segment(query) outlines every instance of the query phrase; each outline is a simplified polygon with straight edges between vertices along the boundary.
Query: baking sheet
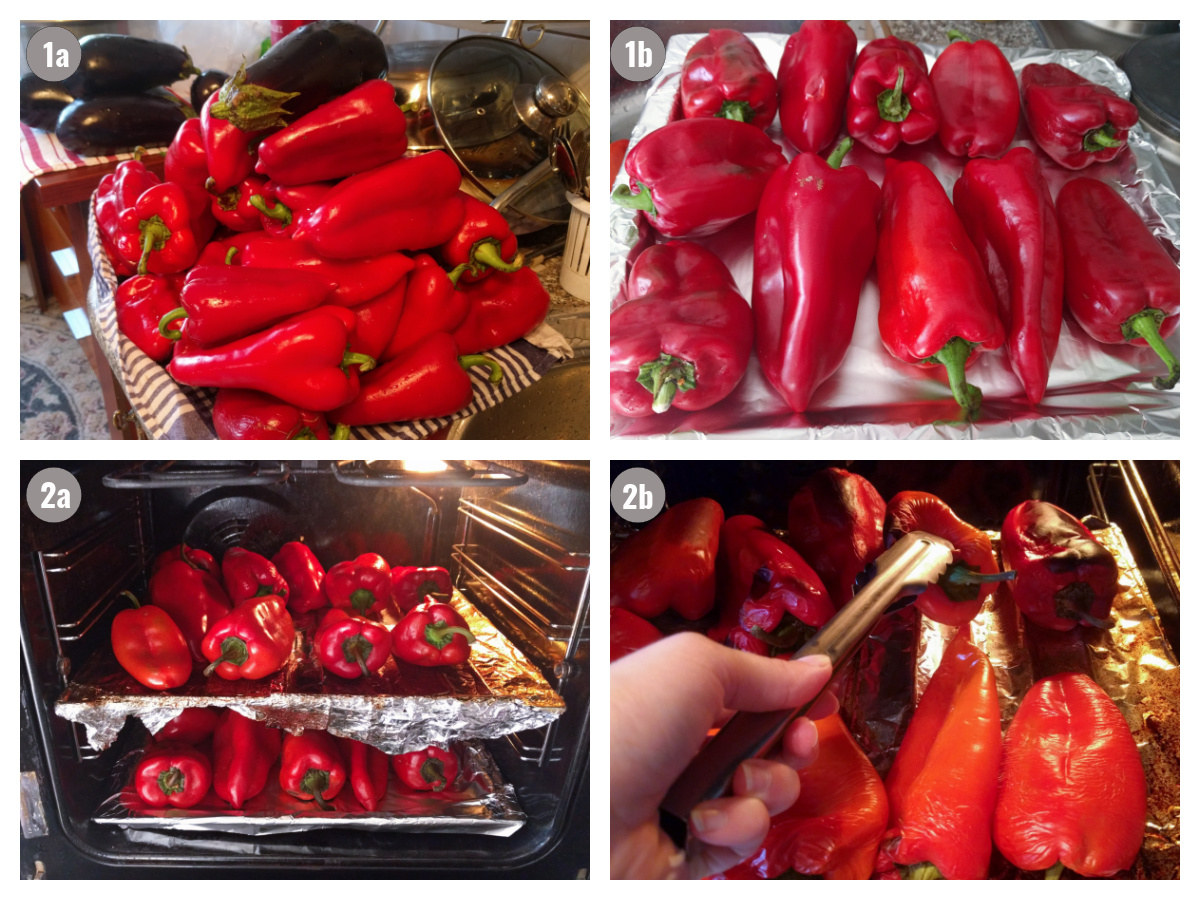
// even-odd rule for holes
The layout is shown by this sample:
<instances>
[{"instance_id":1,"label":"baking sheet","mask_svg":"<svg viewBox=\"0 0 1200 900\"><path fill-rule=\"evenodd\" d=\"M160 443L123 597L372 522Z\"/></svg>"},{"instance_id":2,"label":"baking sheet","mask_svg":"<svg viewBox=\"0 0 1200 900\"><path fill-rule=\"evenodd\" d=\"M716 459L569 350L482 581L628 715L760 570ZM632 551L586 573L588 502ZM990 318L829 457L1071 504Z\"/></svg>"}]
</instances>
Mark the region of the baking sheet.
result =
<instances>
[{"instance_id":1,"label":"baking sheet","mask_svg":"<svg viewBox=\"0 0 1200 900\"><path fill-rule=\"evenodd\" d=\"M1006 348L983 354L968 371L968 380L982 389L985 405L974 422L963 421L943 375L895 360L882 345L878 333L878 289L873 267L864 285L852 344L840 369L817 389L807 413L795 414L766 381L753 354L744 379L728 398L707 410L690 413L675 410L642 419L612 415L612 438L905 438L1179 438L1179 393L1153 389L1152 378L1166 370L1151 348L1096 343L1066 314L1046 396L1038 407L1030 405L1009 365ZM1036 147L1022 118L1014 144L1032 148L1042 161L1052 195L1069 179L1082 175L1108 181L1137 211L1178 261L1180 201L1144 130L1136 126L1129 135L1130 152L1076 174L1055 165ZM631 137L631 147L652 130L680 117L677 99L680 70L688 50L703 34L672 36L666 48L666 64L649 89L645 107ZM1003 49L1018 73L1027 64L1060 63L1128 98L1129 80L1110 58L1091 52L1038 49ZM621 302L631 246L664 239L638 224L640 213L610 204L610 299ZM753 214L699 243L714 251L728 265L743 296L752 297ZM891 157L918 160L929 166L949 191L965 162L944 152L937 138L916 147L901 147ZM788 34L748 34L772 70L777 71ZM885 158L856 143L844 163L862 166L876 183L882 183ZM794 155L777 121L766 130L789 158ZM935 59L946 46L919 44L929 61ZM1179 331L1165 340L1178 357ZM616 181L629 185L623 167Z\"/></svg>"}]
</instances>

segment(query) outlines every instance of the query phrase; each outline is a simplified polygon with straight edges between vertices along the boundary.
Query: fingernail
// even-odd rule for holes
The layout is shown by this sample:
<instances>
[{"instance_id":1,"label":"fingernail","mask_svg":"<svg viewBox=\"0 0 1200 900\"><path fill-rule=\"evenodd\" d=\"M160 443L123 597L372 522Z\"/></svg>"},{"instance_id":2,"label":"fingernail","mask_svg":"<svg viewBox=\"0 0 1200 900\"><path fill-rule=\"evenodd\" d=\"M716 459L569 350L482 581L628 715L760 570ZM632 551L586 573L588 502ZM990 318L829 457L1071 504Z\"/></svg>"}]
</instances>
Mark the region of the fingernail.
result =
<instances>
[{"instance_id":1,"label":"fingernail","mask_svg":"<svg viewBox=\"0 0 1200 900\"><path fill-rule=\"evenodd\" d=\"M802 657L796 661L806 665L815 666L827 666L830 664L829 657L824 654L815 654Z\"/></svg>"},{"instance_id":2,"label":"fingernail","mask_svg":"<svg viewBox=\"0 0 1200 900\"><path fill-rule=\"evenodd\" d=\"M816 726L811 720L805 718L800 720L797 726L795 739L802 749L810 751L818 745L819 738Z\"/></svg>"},{"instance_id":3,"label":"fingernail","mask_svg":"<svg viewBox=\"0 0 1200 900\"><path fill-rule=\"evenodd\" d=\"M690 818L692 829L698 834L710 833L722 827L726 821L726 815L717 809L696 809L692 811Z\"/></svg>"},{"instance_id":4,"label":"fingernail","mask_svg":"<svg viewBox=\"0 0 1200 900\"><path fill-rule=\"evenodd\" d=\"M765 767L744 762L741 766L746 792L750 794L761 795L767 793L771 785L770 771Z\"/></svg>"}]
</instances>

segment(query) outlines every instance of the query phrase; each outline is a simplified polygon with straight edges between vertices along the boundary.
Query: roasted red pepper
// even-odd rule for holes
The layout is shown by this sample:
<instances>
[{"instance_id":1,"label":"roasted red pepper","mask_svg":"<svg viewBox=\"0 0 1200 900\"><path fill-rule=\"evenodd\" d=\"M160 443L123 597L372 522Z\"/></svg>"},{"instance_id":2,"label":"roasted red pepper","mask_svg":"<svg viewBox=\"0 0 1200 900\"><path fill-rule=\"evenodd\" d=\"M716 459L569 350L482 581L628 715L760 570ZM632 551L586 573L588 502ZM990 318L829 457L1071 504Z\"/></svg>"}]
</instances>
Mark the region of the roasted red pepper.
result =
<instances>
[{"instance_id":1,"label":"roasted red pepper","mask_svg":"<svg viewBox=\"0 0 1200 900\"><path fill-rule=\"evenodd\" d=\"M669 238L700 238L717 232L757 208L770 175L787 161L776 142L754 126L722 119L684 119L655 130L638 142L625 158L625 167L635 192L620 184L612 194L612 201L622 207L644 210L655 229Z\"/></svg>"},{"instance_id":2,"label":"roasted red pepper","mask_svg":"<svg viewBox=\"0 0 1200 900\"><path fill-rule=\"evenodd\" d=\"M944 365L954 397L962 408L972 414L982 406L982 391L966 382L965 369L981 351L998 349L1005 337L983 266L939 180L927 167L918 162L897 163L889 159L883 189L883 206L876 262L880 294L879 329L884 346L900 361L926 367Z\"/></svg>"},{"instance_id":3,"label":"roasted red pepper","mask_svg":"<svg viewBox=\"0 0 1200 900\"><path fill-rule=\"evenodd\" d=\"M271 769L280 759L282 733L280 729L268 727L265 723L244 716L232 709L226 709L213 734L213 760L214 770L213 787L217 795L236 809L241 809L247 801L261 793L267 785Z\"/></svg>"},{"instance_id":4,"label":"roasted red pepper","mask_svg":"<svg viewBox=\"0 0 1200 900\"><path fill-rule=\"evenodd\" d=\"M1107 629L1112 603L1120 588L1118 566L1113 556L1084 524L1060 508L1044 501L1028 500L1013 508L1006 517L1001 532L1001 547L1006 569L1017 572L1011 591L1016 604L1028 618L1042 626L1061 631L1069 630L1082 622Z\"/></svg>"},{"instance_id":5,"label":"roasted red pepper","mask_svg":"<svg viewBox=\"0 0 1200 900\"><path fill-rule=\"evenodd\" d=\"M213 425L218 438L225 440L323 440L332 438L325 417L322 413L298 408L258 391L222 387L217 393L213 408ZM348 429L332 436L337 439L348 437Z\"/></svg>"},{"instance_id":6,"label":"roasted red pepper","mask_svg":"<svg viewBox=\"0 0 1200 900\"><path fill-rule=\"evenodd\" d=\"M286 734L283 739L281 758L280 785L288 794L302 800L314 800L322 810L329 811L333 809L329 802L337 796L347 779L346 764L333 737L324 731L305 730L301 735Z\"/></svg>"},{"instance_id":7,"label":"roasted red pepper","mask_svg":"<svg viewBox=\"0 0 1200 900\"><path fill-rule=\"evenodd\" d=\"M1063 240L1065 267L1065 301L1077 322L1094 339L1103 343L1149 345L1168 366L1168 375L1154 378L1155 387L1168 390L1179 382L1180 362L1161 339L1173 333L1179 324L1180 268L1134 210L1114 189L1099 180L1081 177L1065 184L1057 197L1057 212Z\"/></svg>"},{"instance_id":8,"label":"roasted red pepper","mask_svg":"<svg viewBox=\"0 0 1200 900\"><path fill-rule=\"evenodd\" d=\"M212 778L211 762L203 753L190 745L180 742L155 743L147 748L135 769L134 784L139 797L150 807L161 809L169 806L186 809L197 805L208 792Z\"/></svg>"},{"instance_id":9,"label":"roasted red pepper","mask_svg":"<svg viewBox=\"0 0 1200 900\"><path fill-rule=\"evenodd\" d=\"M251 145L258 135L242 130L227 120L213 117L211 113L213 106L219 102L219 92L210 95L202 108L199 116L209 175L214 179L216 190L220 192L227 190L243 180L253 170L255 158Z\"/></svg>"},{"instance_id":10,"label":"roasted red pepper","mask_svg":"<svg viewBox=\"0 0 1200 900\"><path fill-rule=\"evenodd\" d=\"M387 661L391 652L391 636L387 629L375 622L347 613L345 609L335 608L326 612L315 634L313 641L318 660L325 669L344 678L357 678L361 675L365 677L379 670Z\"/></svg>"},{"instance_id":11,"label":"roasted red pepper","mask_svg":"<svg viewBox=\"0 0 1200 900\"><path fill-rule=\"evenodd\" d=\"M684 61L680 84L683 114L685 118L719 117L752 124L765 130L774 120L777 108L776 80L753 42L740 32L726 29L713 29L690 48Z\"/></svg>"},{"instance_id":12,"label":"roasted red pepper","mask_svg":"<svg viewBox=\"0 0 1200 900\"><path fill-rule=\"evenodd\" d=\"M288 585L270 560L260 554L236 546L227 551L221 561L222 578L231 601L237 606L249 599L274 595L286 601L288 594Z\"/></svg>"},{"instance_id":13,"label":"roasted red pepper","mask_svg":"<svg viewBox=\"0 0 1200 900\"><path fill-rule=\"evenodd\" d=\"M379 361L396 331L402 314L406 295L407 279L402 277L396 285L372 299L351 309L356 318L356 325L350 346L352 351L363 354Z\"/></svg>"},{"instance_id":14,"label":"roasted red pepper","mask_svg":"<svg viewBox=\"0 0 1200 900\"><path fill-rule=\"evenodd\" d=\"M1042 65L1026 65L1021 72L1021 94L1026 120L1036 142L1054 161L1068 169L1079 170L1097 162L1106 162L1115 158L1126 146L1129 131L1138 121L1138 108L1106 87L1094 83L1059 64L1050 63Z\"/></svg>"},{"instance_id":15,"label":"roasted red pepper","mask_svg":"<svg viewBox=\"0 0 1200 900\"><path fill-rule=\"evenodd\" d=\"M348 778L354 795L365 810L374 811L386 793L388 777L389 761L388 755L374 746L349 738L340 738L339 741L348 772Z\"/></svg>"},{"instance_id":16,"label":"roasted red pepper","mask_svg":"<svg viewBox=\"0 0 1200 900\"><path fill-rule=\"evenodd\" d=\"M325 574L324 589L332 606L353 610L361 614L370 612L377 614L386 607L391 594L390 567L384 558L376 553L365 553L352 560L344 561L335 565Z\"/></svg>"},{"instance_id":17,"label":"roasted red pepper","mask_svg":"<svg viewBox=\"0 0 1200 900\"><path fill-rule=\"evenodd\" d=\"M892 863L910 867L907 878L937 877L928 871L930 865L945 879L983 879L987 873L992 850L991 834L1001 753L1000 717L994 674L987 656L970 642L969 629L963 627L946 648L940 664L921 697L886 780L890 810L888 830L883 839L881 854Z\"/></svg>"},{"instance_id":18,"label":"roasted red pepper","mask_svg":"<svg viewBox=\"0 0 1200 900\"><path fill-rule=\"evenodd\" d=\"M847 137L826 162L814 153L800 153L771 177L757 213L752 307L754 315L755 351L766 378L794 412L805 412L816 389L839 368L851 343L863 282L874 258L881 193L863 169L853 166L838 168L852 141Z\"/></svg>"},{"instance_id":19,"label":"roasted red pepper","mask_svg":"<svg viewBox=\"0 0 1200 900\"><path fill-rule=\"evenodd\" d=\"M297 615L329 605L323 587L326 571L311 549L304 543L293 541L284 544L272 558L272 562L288 584L288 609Z\"/></svg>"},{"instance_id":20,"label":"roasted red pepper","mask_svg":"<svg viewBox=\"0 0 1200 900\"><path fill-rule=\"evenodd\" d=\"M151 567L151 576L168 563L180 560L186 560L194 567L219 577L219 569L213 556L205 551L179 543L173 547L163 551L156 556Z\"/></svg>"},{"instance_id":21,"label":"roasted red pepper","mask_svg":"<svg viewBox=\"0 0 1200 900\"><path fill-rule=\"evenodd\" d=\"M160 327L163 317L179 307L183 275L135 275L119 284L115 296L116 317L120 331L144 353L156 362L162 364L171 356L174 341L162 335ZM181 322L177 319L168 321L169 328L177 328Z\"/></svg>"},{"instance_id":22,"label":"roasted red pepper","mask_svg":"<svg viewBox=\"0 0 1200 900\"><path fill-rule=\"evenodd\" d=\"M610 607L610 663L661 639L663 635L654 625L637 615L625 609L617 607Z\"/></svg>"},{"instance_id":23,"label":"roasted red pepper","mask_svg":"<svg viewBox=\"0 0 1200 900\"><path fill-rule=\"evenodd\" d=\"M1037 682L1022 701L1005 737L995 820L995 844L1008 861L1024 870L1052 869L1047 878L1056 877L1064 866L1085 877L1108 877L1133 866L1147 830L1146 778L1139 752L1124 716L1104 691L1084 674L1058 674Z\"/></svg>"},{"instance_id":24,"label":"roasted red pepper","mask_svg":"<svg viewBox=\"0 0 1200 900\"><path fill-rule=\"evenodd\" d=\"M832 145L845 119L845 107L857 50L857 39L854 32L843 20L806 20L786 44L779 69L779 109L781 126L785 136L801 153L821 153Z\"/></svg>"},{"instance_id":25,"label":"roasted red pepper","mask_svg":"<svg viewBox=\"0 0 1200 900\"><path fill-rule=\"evenodd\" d=\"M111 631L111 642L115 658L128 674L146 687L162 690L178 687L187 682L192 670L192 662L184 636L179 627L163 609L154 605L141 606L133 594L125 590L122 594L134 602L135 609L123 609L114 616Z\"/></svg>"},{"instance_id":26,"label":"roasted red pepper","mask_svg":"<svg viewBox=\"0 0 1200 900\"><path fill-rule=\"evenodd\" d=\"M671 609L690 620L702 619L713 607L715 595L715 568L721 527L724 521L724 512L716 501L706 498L697 498L670 507L635 534L625 539L613 554L610 569L610 601L612 606L621 607L645 618L653 618Z\"/></svg>"},{"instance_id":27,"label":"roasted red pepper","mask_svg":"<svg viewBox=\"0 0 1200 900\"><path fill-rule=\"evenodd\" d=\"M118 238L122 232L121 217L126 210L134 209L139 197L150 188L161 183L158 177L147 170L142 162L140 153L135 153L134 159L123 161L99 182L95 196L95 211L99 234L117 275L122 276L136 274L139 256L129 259L118 249Z\"/></svg>"},{"instance_id":28,"label":"roasted red pepper","mask_svg":"<svg viewBox=\"0 0 1200 900\"><path fill-rule=\"evenodd\" d=\"M1009 360L1031 403L1039 403L1044 395L1061 330L1064 270L1062 242L1052 200L1034 152L1024 147L1015 147L998 160L971 160L952 190L956 209L985 266L997 303L998 312L1006 330Z\"/></svg>"},{"instance_id":29,"label":"roasted red pepper","mask_svg":"<svg viewBox=\"0 0 1200 900\"><path fill-rule=\"evenodd\" d=\"M788 511L789 540L819 577L835 607L841 608L853 597L855 580L884 550L883 528L886 511L885 501L866 478L839 468L827 468L813 475L791 499Z\"/></svg>"},{"instance_id":30,"label":"roasted red pepper","mask_svg":"<svg viewBox=\"0 0 1200 900\"><path fill-rule=\"evenodd\" d=\"M207 676L213 672L228 680L244 679L255 680L267 677L280 669L291 655L295 636L294 625L282 599L276 596L270 595L247 600L213 625L205 637L202 649L210 664L203 672Z\"/></svg>"},{"instance_id":31,"label":"roasted red pepper","mask_svg":"<svg viewBox=\"0 0 1200 900\"><path fill-rule=\"evenodd\" d=\"M181 631L195 661L207 664L202 648L204 638L210 628L232 610L232 604L218 578L219 572L210 555L207 560L213 564L211 571L191 559L189 555L166 562L151 575L148 588L149 602L165 610Z\"/></svg>"},{"instance_id":32,"label":"roasted red pepper","mask_svg":"<svg viewBox=\"0 0 1200 900\"><path fill-rule=\"evenodd\" d=\"M449 573L444 567L433 567L398 566L390 569L391 600L402 613L422 603L428 595L435 595L441 598L448 598L453 592Z\"/></svg>"},{"instance_id":33,"label":"roasted red pepper","mask_svg":"<svg viewBox=\"0 0 1200 900\"><path fill-rule=\"evenodd\" d=\"M629 300L610 315L610 402L613 412L640 418L676 408L688 411L707 409L730 395L744 375L754 340L754 317L724 263L711 251L688 241L652 246L639 256L630 273L627 286Z\"/></svg>"},{"instance_id":34,"label":"roasted red pepper","mask_svg":"<svg viewBox=\"0 0 1200 900\"><path fill-rule=\"evenodd\" d=\"M429 746L422 750L392 756L392 764L396 773L402 784L411 789L422 791L443 791L453 784L458 775L459 765L458 759L454 752L433 746Z\"/></svg>"},{"instance_id":35,"label":"roasted red pepper","mask_svg":"<svg viewBox=\"0 0 1200 900\"><path fill-rule=\"evenodd\" d=\"M508 344L528 334L544 320L549 309L550 298L537 273L531 269L522 267L512 272L497 272L485 281L471 284L462 284L456 289L464 295L467 305L467 314L461 323L453 329L452 334L460 354L474 354Z\"/></svg>"},{"instance_id":36,"label":"roasted red pepper","mask_svg":"<svg viewBox=\"0 0 1200 900\"><path fill-rule=\"evenodd\" d=\"M216 709L209 707L186 707L177 716L166 723L153 737L157 742L176 741L194 746L212 735L220 720L220 714Z\"/></svg>"},{"instance_id":37,"label":"roasted red pepper","mask_svg":"<svg viewBox=\"0 0 1200 900\"><path fill-rule=\"evenodd\" d=\"M392 652L403 661L423 666L457 665L468 660L475 638L464 620L450 604L427 601L409 612L392 631Z\"/></svg>"},{"instance_id":38,"label":"roasted red pepper","mask_svg":"<svg viewBox=\"0 0 1200 900\"><path fill-rule=\"evenodd\" d=\"M944 148L954 156L979 157L999 157L1009 147L1016 133L1020 111L1020 91L1011 65L996 45L984 39L971 40L958 31L950 31L950 44L935 61L929 75L936 96L940 118L938 137Z\"/></svg>"},{"instance_id":39,"label":"roasted red pepper","mask_svg":"<svg viewBox=\"0 0 1200 900\"><path fill-rule=\"evenodd\" d=\"M136 264L138 274L150 273L169 274L184 271L193 265L199 253L200 245L194 232L188 200L182 188L169 182L153 186L144 192L133 207L125 209L119 216L120 229L115 242L118 251L129 264Z\"/></svg>"},{"instance_id":40,"label":"roasted red pepper","mask_svg":"<svg viewBox=\"0 0 1200 900\"><path fill-rule=\"evenodd\" d=\"M883 48L873 49L871 42L861 53L850 85L847 106L847 128L851 137L878 153L890 154L902 143L919 145L937 134L940 120L935 92L927 74L923 57L915 47L902 49ZM920 67L913 61L918 55L921 59Z\"/></svg>"},{"instance_id":41,"label":"roasted red pepper","mask_svg":"<svg viewBox=\"0 0 1200 900\"><path fill-rule=\"evenodd\" d=\"M451 238L438 248L439 257L450 270L466 264L469 268L460 276L463 284L483 280L495 270L512 272L524 265L524 259L517 249L517 239L503 215L487 204L473 197L464 195L464 218Z\"/></svg>"},{"instance_id":42,"label":"roasted red pepper","mask_svg":"<svg viewBox=\"0 0 1200 900\"><path fill-rule=\"evenodd\" d=\"M447 274L429 254L420 254L413 258L415 268L408 280L401 316L390 340L380 357L380 362L391 360L435 332L453 333L466 318L468 310L468 295L456 289L456 283L467 270L462 265Z\"/></svg>"}]
</instances>

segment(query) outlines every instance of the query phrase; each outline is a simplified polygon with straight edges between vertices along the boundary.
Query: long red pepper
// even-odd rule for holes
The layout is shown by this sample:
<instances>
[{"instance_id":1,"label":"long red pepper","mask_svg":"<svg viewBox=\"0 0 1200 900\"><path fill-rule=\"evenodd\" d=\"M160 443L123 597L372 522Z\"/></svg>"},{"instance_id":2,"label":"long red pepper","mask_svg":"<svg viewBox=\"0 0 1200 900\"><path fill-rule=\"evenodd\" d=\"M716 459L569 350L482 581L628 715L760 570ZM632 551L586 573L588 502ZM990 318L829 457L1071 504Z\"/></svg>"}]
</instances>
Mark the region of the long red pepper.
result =
<instances>
[{"instance_id":1,"label":"long red pepper","mask_svg":"<svg viewBox=\"0 0 1200 900\"><path fill-rule=\"evenodd\" d=\"M525 266L512 272L494 272L486 281L460 284L457 291L462 293L467 305L466 317L451 332L461 355L475 354L502 346L523 337L544 320L549 309L550 298L537 273Z\"/></svg>"},{"instance_id":2,"label":"long red pepper","mask_svg":"<svg viewBox=\"0 0 1200 900\"><path fill-rule=\"evenodd\" d=\"M937 58L929 74L937 100L940 118L938 137L944 148L954 156L979 157L999 157L1008 147L1016 133L1020 110L1020 91L1011 65L996 45L984 39L971 40L958 31L950 31L950 45Z\"/></svg>"},{"instance_id":3,"label":"long red pepper","mask_svg":"<svg viewBox=\"0 0 1200 900\"><path fill-rule=\"evenodd\" d=\"M329 605L323 587L326 571L309 546L296 540L284 544L272 558L274 564L289 586L288 609L297 615Z\"/></svg>"},{"instance_id":4,"label":"long red pepper","mask_svg":"<svg viewBox=\"0 0 1200 900\"><path fill-rule=\"evenodd\" d=\"M456 284L468 270L462 263L447 274L430 254L419 254L413 258L415 268L408 280L401 315L393 334L379 358L380 364L393 359L431 334L438 332L453 333L468 315L468 301L466 293L456 290Z\"/></svg>"},{"instance_id":5,"label":"long red pepper","mask_svg":"<svg viewBox=\"0 0 1200 900\"><path fill-rule=\"evenodd\" d=\"M280 785L289 794L302 800L314 800L322 810L329 811L333 809L329 802L337 796L347 779L347 768L339 747L331 735L323 731L306 730L300 735L285 734L282 745L280 775Z\"/></svg>"},{"instance_id":6,"label":"long red pepper","mask_svg":"<svg viewBox=\"0 0 1200 900\"><path fill-rule=\"evenodd\" d=\"M194 659L204 664L208 663L202 651L202 642L209 629L232 610L232 604L217 576L218 569L210 573L185 555L166 562L152 574L148 587L149 602L165 610L182 632Z\"/></svg>"},{"instance_id":7,"label":"long red pepper","mask_svg":"<svg viewBox=\"0 0 1200 900\"><path fill-rule=\"evenodd\" d=\"M118 249L117 240L122 230L120 219L124 211L135 207L139 197L151 187L162 183L158 177L147 170L141 160L141 153L135 153L134 159L124 161L118 164L113 172L102 178L95 193L95 213L100 237L118 276L135 274L137 270L138 256L129 259Z\"/></svg>"},{"instance_id":8,"label":"long red pepper","mask_svg":"<svg viewBox=\"0 0 1200 900\"><path fill-rule=\"evenodd\" d=\"M386 793L389 767L389 756L378 748L351 738L340 738L339 743L346 766L348 778L354 795L363 808L369 811L375 811Z\"/></svg>"},{"instance_id":9,"label":"long red pepper","mask_svg":"<svg viewBox=\"0 0 1200 900\"><path fill-rule=\"evenodd\" d=\"M464 196L464 218L453 235L438 248L438 254L447 268L452 270L465 264L469 267L461 276L462 283L469 283L485 279L495 270L511 272L524 265L524 257L517 250L517 239L503 215L487 204L470 196Z\"/></svg>"},{"instance_id":10,"label":"long red pepper","mask_svg":"<svg viewBox=\"0 0 1200 900\"><path fill-rule=\"evenodd\" d=\"M857 49L857 40L853 30L842 20L806 20L797 32L790 37L784 49L778 76L780 121L784 135L800 152L821 153L832 145L845 119L845 107Z\"/></svg>"},{"instance_id":11,"label":"long red pepper","mask_svg":"<svg viewBox=\"0 0 1200 900\"><path fill-rule=\"evenodd\" d=\"M350 343L351 351L379 360L393 337L401 317L406 295L407 279L403 277L394 286L376 297L352 308L357 322Z\"/></svg>"},{"instance_id":12,"label":"long red pepper","mask_svg":"<svg viewBox=\"0 0 1200 900\"><path fill-rule=\"evenodd\" d=\"M201 134L206 154L209 175L213 178L217 192L226 191L244 179L253 170L255 157L250 145L257 135L242 130L228 120L212 117L212 107L219 102L219 92L211 94L200 111Z\"/></svg>"},{"instance_id":13,"label":"long red pepper","mask_svg":"<svg viewBox=\"0 0 1200 900\"><path fill-rule=\"evenodd\" d=\"M610 663L661 639L663 635L654 625L634 613L620 607L610 607Z\"/></svg>"},{"instance_id":14,"label":"long red pepper","mask_svg":"<svg viewBox=\"0 0 1200 900\"><path fill-rule=\"evenodd\" d=\"M210 707L187 707L160 729L154 736L155 742L178 741L193 746L210 737L220 721L220 711Z\"/></svg>"},{"instance_id":15,"label":"long red pepper","mask_svg":"<svg viewBox=\"0 0 1200 900\"><path fill-rule=\"evenodd\" d=\"M331 437L328 425L322 413L301 409L258 391L222 387L217 393L212 412L214 429L219 439L227 440L325 440ZM348 430L334 434L336 439L344 439L348 434Z\"/></svg>"},{"instance_id":16,"label":"long red pepper","mask_svg":"<svg viewBox=\"0 0 1200 900\"><path fill-rule=\"evenodd\" d=\"M187 682L192 672L192 662L185 639L179 627L161 607L149 605L141 606L133 594L127 591L122 593L134 602L135 609L123 609L114 616L110 634L112 649L117 660L127 673L146 687L162 690L178 687Z\"/></svg>"},{"instance_id":17,"label":"long red pepper","mask_svg":"<svg viewBox=\"0 0 1200 900\"><path fill-rule=\"evenodd\" d=\"M213 734L213 761L214 769L213 788L218 795L236 809L241 809L247 801L261 793L266 787L272 767L279 761L283 734L280 729L268 727L265 723L244 716L232 709L226 709Z\"/></svg>"},{"instance_id":18,"label":"long red pepper","mask_svg":"<svg viewBox=\"0 0 1200 900\"><path fill-rule=\"evenodd\" d=\"M1126 148L1129 130L1138 122L1137 108L1106 87L1091 82L1062 65L1052 63L1043 65L1026 65L1021 72L1021 94L1026 120L1036 142L1057 163L1069 169L1082 169L1094 163L1111 161Z\"/></svg>"},{"instance_id":19,"label":"long red pepper","mask_svg":"<svg viewBox=\"0 0 1200 900\"><path fill-rule=\"evenodd\" d=\"M170 356L175 342L161 334L160 325L165 315L179 307L183 275L136 275L123 281L118 287L114 299L118 326L121 332L154 361L163 364ZM168 328L179 328L180 319L168 320Z\"/></svg>"},{"instance_id":20,"label":"long red pepper","mask_svg":"<svg viewBox=\"0 0 1200 900\"><path fill-rule=\"evenodd\" d=\"M774 121L777 106L776 80L754 43L741 32L727 29L714 29L694 44L687 53L680 78L680 92L684 118L719 117L752 124L764 130Z\"/></svg>"},{"instance_id":21,"label":"long red pepper","mask_svg":"<svg viewBox=\"0 0 1200 900\"><path fill-rule=\"evenodd\" d=\"M195 263L200 247L194 228L187 196L181 187L168 182L156 185L146 190L138 199L136 205L121 212L119 219L120 230L115 239L116 248L128 263L136 264L138 273L170 274L187 270Z\"/></svg>"}]
</instances>

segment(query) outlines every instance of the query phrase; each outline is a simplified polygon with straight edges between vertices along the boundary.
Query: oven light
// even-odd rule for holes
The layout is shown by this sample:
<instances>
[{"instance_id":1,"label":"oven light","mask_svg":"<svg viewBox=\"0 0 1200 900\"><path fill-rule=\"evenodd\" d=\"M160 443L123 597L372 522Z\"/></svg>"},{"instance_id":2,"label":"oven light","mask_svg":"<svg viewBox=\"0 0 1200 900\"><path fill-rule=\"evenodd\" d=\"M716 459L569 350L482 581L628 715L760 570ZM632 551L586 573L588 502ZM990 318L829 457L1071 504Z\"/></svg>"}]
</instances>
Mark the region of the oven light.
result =
<instances>
[{"instance_id":1,"label":"oven light","mask_svg":"<svg viewBox=\"0 0 1200 900\"><path fill-rule=\"evenodd\" d=\"M447 471L449 467L446 462L434 460L402 460L401 465L402 471L413 473L437 473Z\"/></svg>"}]
</instances>

